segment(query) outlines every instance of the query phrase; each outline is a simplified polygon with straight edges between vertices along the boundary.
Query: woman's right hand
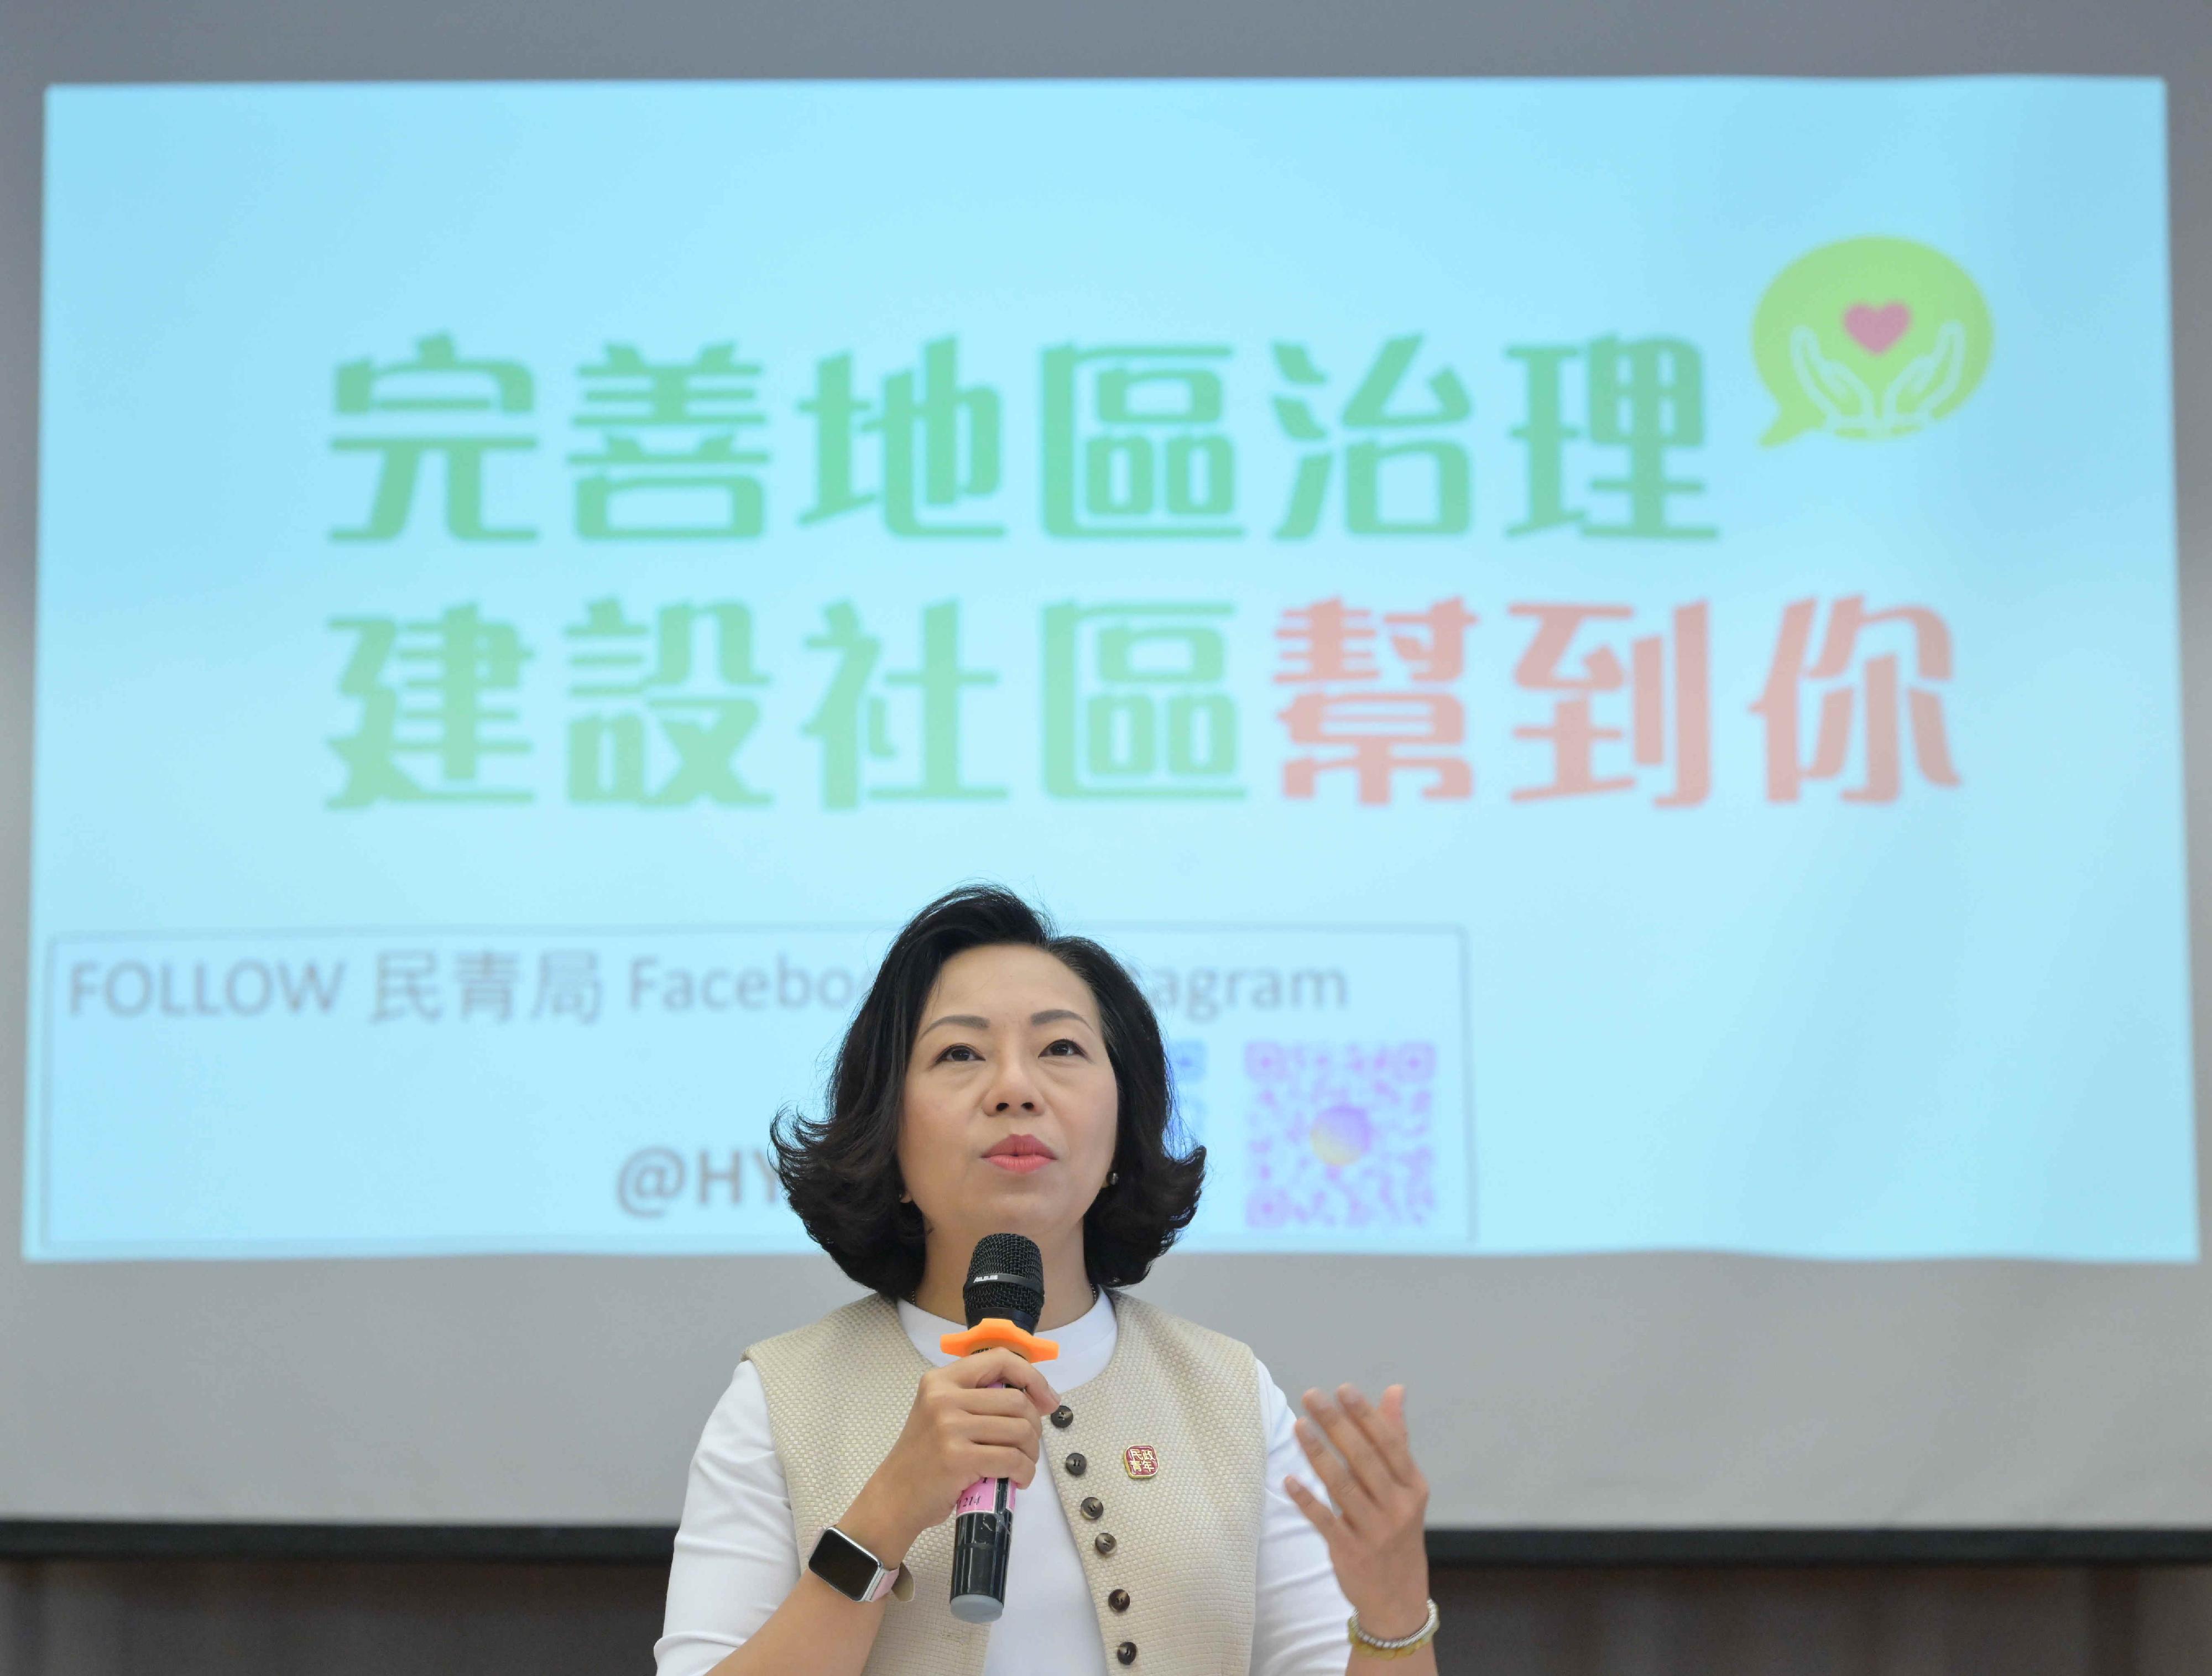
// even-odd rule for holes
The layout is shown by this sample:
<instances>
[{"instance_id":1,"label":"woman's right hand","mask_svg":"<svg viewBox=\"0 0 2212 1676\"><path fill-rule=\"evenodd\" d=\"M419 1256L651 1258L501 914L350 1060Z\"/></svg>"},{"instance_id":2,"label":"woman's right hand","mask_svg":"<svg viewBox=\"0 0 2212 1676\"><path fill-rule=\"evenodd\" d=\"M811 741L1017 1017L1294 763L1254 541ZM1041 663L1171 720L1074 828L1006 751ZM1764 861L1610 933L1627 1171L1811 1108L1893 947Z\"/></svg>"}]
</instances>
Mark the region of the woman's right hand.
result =
<instances>
[{"instance_id":1,"label":"woman's right hand","mask_svg":"<svg viewBox=\"0 0 2212 1676\"><path fill-rule=\"evenodd\" d=\"M873 1552L886 1566L896 1564L919 1534L951 1517L962 1492L976 1479L1005 1477L1026 1489L1035 1478L1041 1446L1041 1419L1059 1406L1059 1397L1037 1369L1009 1351L994 1348L977 1352L924 1374L900 1436L837 1527Z\"/></svg>"}]
</instances>

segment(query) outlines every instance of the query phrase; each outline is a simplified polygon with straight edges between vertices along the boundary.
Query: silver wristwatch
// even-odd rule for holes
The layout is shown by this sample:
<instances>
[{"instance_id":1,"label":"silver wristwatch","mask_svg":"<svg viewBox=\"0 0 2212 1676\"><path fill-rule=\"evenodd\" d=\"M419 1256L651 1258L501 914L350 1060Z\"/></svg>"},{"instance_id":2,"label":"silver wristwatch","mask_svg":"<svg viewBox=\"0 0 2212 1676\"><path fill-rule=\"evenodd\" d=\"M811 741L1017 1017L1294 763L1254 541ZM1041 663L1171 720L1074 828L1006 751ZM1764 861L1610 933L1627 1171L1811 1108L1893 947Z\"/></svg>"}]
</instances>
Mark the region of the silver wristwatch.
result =
<instances>
[{"instance_id":1,"label":"silver wristwatch","mask_svg":"<svg viewBox=\"0 0 2212 1676\"><path fill-rule=\"evenodd\" d=\"M908 1599L913 1588L904 1566L885 1569L872 1552L832 1526L823 1529L808 1561L808 1569L848 1598L866 1605L891 1594Z\"/></svg>"}]
</instances>

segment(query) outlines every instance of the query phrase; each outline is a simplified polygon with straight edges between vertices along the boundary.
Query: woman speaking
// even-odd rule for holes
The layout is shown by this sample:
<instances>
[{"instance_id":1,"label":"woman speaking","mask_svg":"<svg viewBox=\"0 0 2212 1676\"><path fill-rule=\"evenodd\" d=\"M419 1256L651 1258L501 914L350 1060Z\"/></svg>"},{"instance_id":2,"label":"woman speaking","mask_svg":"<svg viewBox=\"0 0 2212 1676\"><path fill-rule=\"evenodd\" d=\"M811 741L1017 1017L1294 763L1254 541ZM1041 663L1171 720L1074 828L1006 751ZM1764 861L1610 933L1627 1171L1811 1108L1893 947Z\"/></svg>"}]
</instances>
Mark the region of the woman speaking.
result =
<instances>
[{"instance_id":1,"label":"woman speaking","mask_svg":"<svg viewBox=\"0 0 2212 1676\"><path fill-rule=\"evenodd\" d=\"M1402 1391L1306 1393L1298 1418L1247 1346L1126 1296L1195 1212L1205 1152L1169 1150L1170 1079L1157 1019L1127 972L1095 942L1060 935L1015 896L974 887L940 897L899 932L840 1048L823 1119L785 1125L775 1139L786 1194L814 1239L871 1296L747 1351L694 1456L672 1571L658 1676L1103 1676L1110 1669L1227 1676L1435 1671L1424 1535L1426 1487L1409 1450ZM1034 1241L1043 1278L1036 1327L1059 1350L1039 1366L1001 1345L952 1356L940 1341L960 1332L971 1254L995 1234ZM956 1506L975 1481L1001 1479L1023 1489L997 1622L965 1622L951 1611Z\"/></svg>"}]
</instances>

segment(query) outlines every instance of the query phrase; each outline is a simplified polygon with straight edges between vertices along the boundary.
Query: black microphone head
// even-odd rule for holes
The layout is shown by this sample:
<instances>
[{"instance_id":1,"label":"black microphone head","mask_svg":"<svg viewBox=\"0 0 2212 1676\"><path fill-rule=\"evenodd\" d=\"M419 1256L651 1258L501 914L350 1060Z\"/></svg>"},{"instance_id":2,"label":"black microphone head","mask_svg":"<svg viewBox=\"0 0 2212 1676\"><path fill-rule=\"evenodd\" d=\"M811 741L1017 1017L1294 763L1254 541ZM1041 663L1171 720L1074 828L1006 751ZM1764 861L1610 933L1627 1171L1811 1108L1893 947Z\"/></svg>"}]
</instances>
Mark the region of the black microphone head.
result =
<instances>
[{"instance_id":1,"label":"black microphone head","mask_svg":"<svg viewBox=\"0 0 2212 1676\"><path fill-rule=\"evenodd\" d=\"M1034 1241L1017 1234L1001 1233L987 1236L975 1245L963 1289L963 1302L968 1326L974 1327L988 1317L1010 1320L1025 1331L1035 1331L1045 1299L1041 1253Z\"/></svg>"}]
</instances>

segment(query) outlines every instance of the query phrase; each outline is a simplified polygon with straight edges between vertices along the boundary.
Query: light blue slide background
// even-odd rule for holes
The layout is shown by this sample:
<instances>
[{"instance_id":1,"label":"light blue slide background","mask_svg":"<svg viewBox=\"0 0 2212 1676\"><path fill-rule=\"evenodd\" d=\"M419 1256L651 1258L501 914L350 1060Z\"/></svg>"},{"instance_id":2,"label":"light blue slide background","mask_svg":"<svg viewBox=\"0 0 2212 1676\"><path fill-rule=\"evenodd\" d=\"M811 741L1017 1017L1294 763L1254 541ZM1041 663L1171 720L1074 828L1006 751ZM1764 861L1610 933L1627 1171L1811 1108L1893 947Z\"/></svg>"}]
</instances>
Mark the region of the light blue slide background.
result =
<instances>
[{"instance_id":1,"label":"light blue slide background","mask_svg":"<svg viewBox=\"0 0 2212 1676\"><path fill-rule=\"evenodd\" d=\"M860 944L956 879L1002 877L1155 966L1188 965L1194 936L1225 963L1343 962L1354 999L1336 1018L1243 1015L1169 1032L1206 1045L1206 1138L1222 1169L1194 1246L1535 1254L1696 1248L1830 1259L1988 1255L2171 1262L2197 1256L2178 707L2163 97L2151 82L1964 81L58 88L49 99L27 1257L800 1249L789 1214L639 1218L614 1191L630 1148L753 1147L778 1104L810 1101L838 1020L493 1049L446 1023L286 1030L274 1019L124 1020L70 1006L70 962L128 958L187 973L225 936L258 959L301 947L616 946L650 928L714 927L773 950L772 926L844 927ZM1767 281L1811 247L1872 232L1931 243L1975 276L1996 323L1988 378L1956 416L1900 442L1756 444L1772 410L1752 369L1747 328ZM561 797L561 628L611 593L639 614L679 598L750 604L770 683L744 768L776 799L766 811L577 809ZM1066 803L1046 796L1037 765L1038 616L1049 603L1226 599L1245 796L1204 805ZM1227 343L1243 540L1060 543L1036 513L1037 354L1066 343ZM574 369L613 338L671 357L728 337L766 367L768 534L701 547L578 542L565 520ZM1338 594L1380 611L1467 600L1472 799L1356 808L1340 780L1309 804L1282 797L1274 625L1284 609ZM1515 343L1582 342L1604 331L1683 337L1704 350L1710 440L1687 461L1714 543L1506 537L1522 505ZM1893 806L1764 800L1755 697L1785 603L1853 593L1941 610L1958 646L1945 703L1961 787L1908 782ZM1509 789L1543 777L1511 604L1552 598L1632 604L1644 633L1689 599L1711 602L1714 793L1697 810L1655 811L1650 793L1516 805ZM356 726L332 616L424 616L473 600L533 646L526 807L328 809L341 770L326 742ZM1474 530L1454 540L1272 539L1296 455L1270 417L1272 340L1304 341L1344 391L1386 337L1414 330L1474 396ZM538 373L538 450L494 487L544 533L526 546L459 544L423 515L390 545L333 544L368 505L365 463L332 452L331 369L440 331ZM1310 1041L1442 1043L1431 1217L1390 1228L1249 1225L1245 1050L1291 1031ZM1001 540L897 543L867 513L799 530L811 481L801 417L816 357L849 350L871 381L945 332L1007 404ZM965 762L1004 802L822 809L805 738L823 666L801 643L846 598L910 665L923 605L959 599L963 657L1000 679L965 701ZM1394 932L1447 938L1453 960L1401 969Z\"/></svg>"}]
</instances>

